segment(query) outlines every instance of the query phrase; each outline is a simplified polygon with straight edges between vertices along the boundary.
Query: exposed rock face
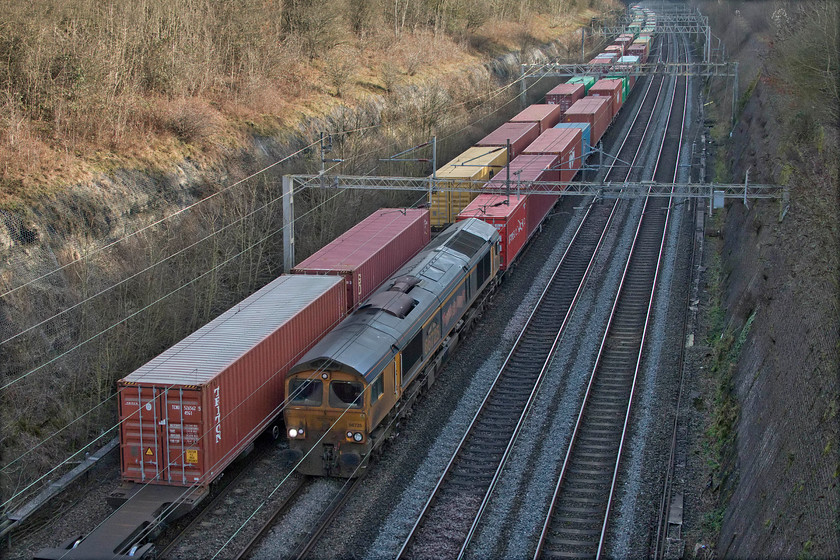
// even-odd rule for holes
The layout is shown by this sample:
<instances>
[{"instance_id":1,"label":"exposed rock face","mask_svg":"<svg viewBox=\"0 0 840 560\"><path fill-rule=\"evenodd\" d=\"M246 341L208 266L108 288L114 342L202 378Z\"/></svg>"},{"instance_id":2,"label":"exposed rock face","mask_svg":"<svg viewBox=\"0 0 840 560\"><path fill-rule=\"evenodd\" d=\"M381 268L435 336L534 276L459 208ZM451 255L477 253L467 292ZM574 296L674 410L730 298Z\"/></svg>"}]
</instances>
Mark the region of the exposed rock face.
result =
<instances>
[{"instance_id":1,"label":"exposed rock face","mask_svg":"<svg viewBox=\"0 0 840 560\"><path fill-rule=\"evenodd\" d=\"M790 161L791 154L781 152L786 134L773 114L772 90L759 82L733 135L735 177L742 177L749 167L751 182L778 182L783 161L806 171L791 176L791 205L782 222L778 222L780 207L775 203L753 204L749 210L737 202L728 207L724 239L724 270L727 274L725 304L730 324L740 326L754 313L754 319L734 376L735 392L740 406L736 442L736 476L730 480L732 493L720 533L718 551L722 556L739 558L818 557L836 557L840 550L837 527L840 516L838 402L838 357L840 319L838 285L837 184L832 181L830 168L818 153L805 154L799 161Z\"/></svg>"}]
</instances>

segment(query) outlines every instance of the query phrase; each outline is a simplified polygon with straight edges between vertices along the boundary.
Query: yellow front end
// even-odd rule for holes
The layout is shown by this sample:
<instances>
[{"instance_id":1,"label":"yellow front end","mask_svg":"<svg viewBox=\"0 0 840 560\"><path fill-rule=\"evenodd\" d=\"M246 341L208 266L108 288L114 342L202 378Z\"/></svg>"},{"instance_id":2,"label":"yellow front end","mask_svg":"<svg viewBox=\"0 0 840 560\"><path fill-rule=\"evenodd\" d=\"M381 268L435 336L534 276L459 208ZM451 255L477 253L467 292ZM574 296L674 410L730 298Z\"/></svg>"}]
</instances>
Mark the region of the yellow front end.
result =
<instances>
[{"instance_id":1,"label":"yellow front end","mask_svg":"<svg viewBox=\"0 0 840 560\"><path fill-rule=\"evenodd\" d=\"M290 449L290 457L297 471L304 474L322 476L355 477L361 475L368 461L371 447L369 431L365 382L357 376L343 372L317 371L303 371L287 377L286 384L288 404L284 412L284 417Z\"/></svg>"}]
</instances>

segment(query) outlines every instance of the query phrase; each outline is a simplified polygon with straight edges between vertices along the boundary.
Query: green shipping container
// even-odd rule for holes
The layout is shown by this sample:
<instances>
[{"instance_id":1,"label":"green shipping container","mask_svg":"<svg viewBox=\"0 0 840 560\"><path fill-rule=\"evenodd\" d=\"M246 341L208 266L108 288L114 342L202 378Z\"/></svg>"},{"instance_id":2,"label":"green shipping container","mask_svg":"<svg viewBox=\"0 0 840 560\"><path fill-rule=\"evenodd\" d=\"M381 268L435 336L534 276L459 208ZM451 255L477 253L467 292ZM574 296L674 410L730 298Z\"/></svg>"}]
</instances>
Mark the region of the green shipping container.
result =
<instances>
[{"instance_id":1,"label":"green shipping container","mask_svg":"<svg viewBox=\"0 0 840 560\"><path fill-rule=\"evenodd\" d=\"M567 84L568 83L572 84L581 83L584 85L585 95L588 95L589 90L596 81L595 77L589 76L577 76L568 80Z\"/></svg>"},{"instance_id":2,"label":"green shipping container","mask_svg":"<svg viewBox=\"0 0 840 560\"><path fill-rule=\"evenodd\" d=\"M628 76L622 75L616 75L614 74L605 76L605 79L618 79L622 80L622 106L627 98L630 92L629 80Z\"/></svg>"}]
</instances>

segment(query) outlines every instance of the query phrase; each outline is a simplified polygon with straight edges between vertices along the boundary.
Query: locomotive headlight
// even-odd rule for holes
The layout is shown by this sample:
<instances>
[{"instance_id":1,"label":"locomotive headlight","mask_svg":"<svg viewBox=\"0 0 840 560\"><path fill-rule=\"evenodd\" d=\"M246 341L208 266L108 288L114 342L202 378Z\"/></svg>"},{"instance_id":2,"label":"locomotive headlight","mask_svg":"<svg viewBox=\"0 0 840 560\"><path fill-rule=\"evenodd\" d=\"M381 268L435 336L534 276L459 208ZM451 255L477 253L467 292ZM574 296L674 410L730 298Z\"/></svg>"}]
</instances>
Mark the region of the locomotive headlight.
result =
<instances>
[{"instance_id":1,"label":"locomotive headlight","mask_svg":"<svg viewBox=\"0 0 840 560\"><path fill-rule=\"evenodd\" d=\"M353 439L353 433L352 431L348 431L346 434L346 438L349 439Z\"/></svg>"},{"instance_id":2,"label":"locomotive headlight","mask_svg":"<svg viewBox=\"0 0 840 560\"><path fill-rule=\"evenodd\" d=\"M357 432L353 434L353 438L357 443L362 441L363 439L363 434L359 432Z\"/></svg>"},{"instance_id":3,"label":"locomotive headlight","mask_svg":"<svg viewBox=\"0 0 840 560\"><path fill-rule=\"evenodd\" d=\"M301 428L289 428L288 433L289 437L293 439L298 438L303 438L304 436L304 430L301 426Z\"/></svg>"}]
</instances>

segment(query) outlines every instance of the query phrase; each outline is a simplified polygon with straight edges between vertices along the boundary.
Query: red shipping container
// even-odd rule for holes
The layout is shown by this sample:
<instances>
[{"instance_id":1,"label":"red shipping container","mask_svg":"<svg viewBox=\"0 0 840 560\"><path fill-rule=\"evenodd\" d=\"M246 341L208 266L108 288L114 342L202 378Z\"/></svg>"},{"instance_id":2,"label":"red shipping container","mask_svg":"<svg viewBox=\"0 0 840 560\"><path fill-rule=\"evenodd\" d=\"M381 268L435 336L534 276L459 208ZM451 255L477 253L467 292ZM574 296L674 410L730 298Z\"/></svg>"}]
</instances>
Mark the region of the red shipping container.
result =
<instances>
[{"instance_id":1,"label":"red shipping container","mask_svg":"<svg viewBox=\"0 0 840 560\"><path fill-rule=\"evenodd\" d=\"M566 111L573 103L585 95L585 88L583 84L579 83L574 84L564 83L557 86L551 90L546 95L546 103L551 104L555 104L560 107L561 113Z\"/></svg>"},{"instance_id":2,"label":"red shipping container","mask_svg":"<svg viewBox=\"0 0 840 560\"><path fill-rule=\"evenodd\" d=\"M494 131L489 134L480 141L475 144L479 147L502 147L506 146L509 140L511 147L510 159L512 159L518 156L525 147L538 137L540 129L538 123L524 122L509 122L502 125Z\"/></svg>"},{"instance_id":3,"label":"red shipping container","mask_svg":"<svg viewBox=\"0 0 840 560\"><path fill-rule=\"evenodd\" d=\"M578 128L553 128L540 135L537 140L530 145L524 150L523 154L556 155L557 159L556 167L560 168L559 180L564 183L572 181L580 167L582 151L582 131Z\"/></svg>"},{"instance_id":4,"label":"red shipping container","mask_svg":"<svg viewBox=\"0 0 840 560\"><path fill-rule=\"evenodd\" d=\"M501 269L506 270L519 254L528 238L527 217L527 196L513 194L509 196L493 194L480 194L465 208L457 215L457 221L462 221L469 218L476 218L491 224L499 231L501 238L500 251Z\"/></svg>"},{"instance_id":5,"label":"red shipping container","mask_svg":"<svg viewBox=\"0 0 840 560\"><path fill-rule=\"evenodd\" d=\"M529 106L511 119L510 122L534 122L538 123L540 127L539 132L541 133L551 128L555 125L559 123L562 115L562 109L555 104L534 104Z\"/></svg>"},{"instance_id":6,"label":"red shipping container","mask_svg":"<svg viewBox=\"0 0 840 560\"><path fill-rule=\"evenodd\" d=\"M619 79L601 79L591 87L588 95L591 97L605 97L610 99L610 107L611 119L617 115L622 105L622 96L623 82Z\"/></svg>"},{"instance_id":7,"label":"red shipping container","mask_svg":"<svg viewBox=\"0 0 840 560\"><path fill-rule=\"evenodd\" d=\"M342 320L347 312L346 291L342 277L285 275L278 278L139 368L118 383L119 399L121 472L124 481L181 486L208 486L280 414L283 402L285 374L311 347Z\"/></svg>"},{"instance_id":8,"label":"red shipping container","mask_svg":"<svg viewBox=\"0 0 840 560\"><path fill-rule=\"evenodd\" d=\"M543 181L560 182L559 171L557 167L557 157L553 155L545 155L523 154L514 159L510 165L511 193L516 194L517 177L521 186L525 189L531 181ZM529 194L526 204L527 208L527 215L528 239L532 236L560 196L553 194ZM495 178L486 184L486 188L504 189L507 171L503 169Z\"/></svg>"},{"instance_id":9,"label":"red shipping container","mask_svg":"<svg viewBox=\"0 0 840 560\"><path fill-rule=\"evenodd\" d=\"M556 203L560 196L556 194L531 194L528 198L528 216L529 238L535 234L540 228L543 222Z\"/></svg>"},{"instance_id":10,"label":"red shipping container","mask_svg":"<svg viewBox=\"0 0 840 560\"><path fill-rule=\"evenodd\" d=\"M429 209L397 209L378 210L324 247L291 269L293 274L327 274L343 276L346 282L348 308L353 309L362 302L398 269L430 242Z\"/></svg>"},{"instance_id":11,"label":"red shipping container","mask_svg":"<svg viewBox=\"0 0 840 560\"><path fill-rule=\"evenodd\" d=\"M613 44L606 47L604 52L609 53L616 53L619 57L624 55L624 45L620 44Z\"/></svg>"},{"instance_id":12,"label":"red shipping container","mask_svg":"<svg viewBox=\"0 0 840 560\"><path fill-rule=\"evenodd\" d=\"M591 142L594 147L604 134L611 122L612 117L610 113L610 100L603 97L596 97L588 96L575 102L564 115L564 122L577 122L588 123L592 126L591 135Z\"/></svg>"},{"instance_id":13,"label":"red shipping container","mask_svg":"<svg viewBox=\"0 0 840 560\"><path fill-rule=\"evenodd\" d=\"M510 192L516 194L518 188L522 190L527 189L530 182L537 181L545 181L560 182L560 173L557 167L557 156L551 155L522 154L513 160L510 165ZM491 188L499 192L504 192L507 187L508 170L505 168L486 184L483 188Z\"/></svg>"}]
</instances>

